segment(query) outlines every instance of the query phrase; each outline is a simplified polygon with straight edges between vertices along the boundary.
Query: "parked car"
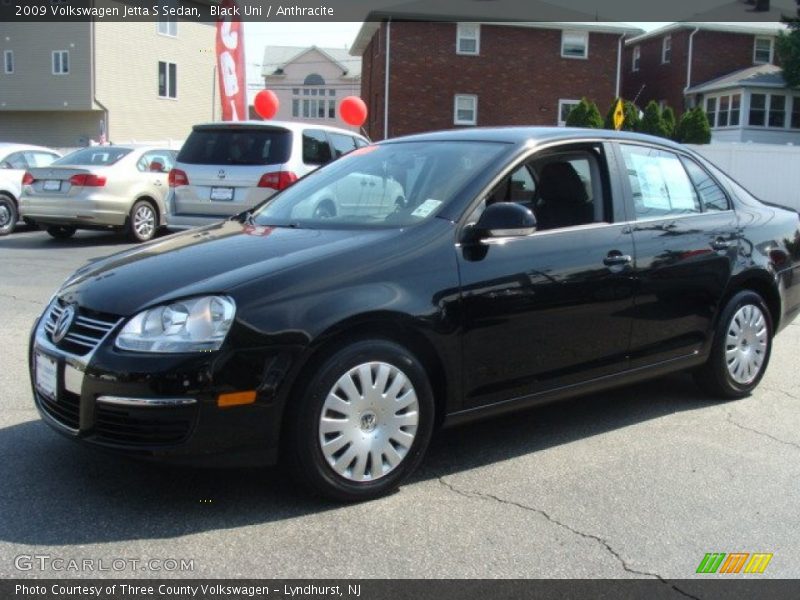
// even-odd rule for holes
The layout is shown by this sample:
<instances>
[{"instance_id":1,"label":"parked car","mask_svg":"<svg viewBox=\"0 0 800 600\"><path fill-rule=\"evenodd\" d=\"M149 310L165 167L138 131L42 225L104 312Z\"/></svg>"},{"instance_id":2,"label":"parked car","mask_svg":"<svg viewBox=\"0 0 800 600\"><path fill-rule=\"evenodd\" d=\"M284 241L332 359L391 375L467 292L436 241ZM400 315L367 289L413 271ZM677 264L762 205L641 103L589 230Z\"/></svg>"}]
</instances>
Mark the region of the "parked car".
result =
<instances>
[{"instance_id":1,"label":"parked car","mask_svg":"<svg viewBox=\"0 0 800 600\"><path fill-rule=\"evenodd\" d=\"M253 207L317 168L355 149L370 144L367 139L351 131L321 125L276 121L246 121L196 125L184 144L177 158L177 162L169 177L168 224L171 229L184 229L221 220Z\"/></svg>"},{"instance_id":2,"label":"parked car","mask_svg":"<svg viewBox=\"0 0 800 600\"><path fill-rule=\"evenodd\" d=\"M180 234L86 265L65 282L36 324L30 347L30 369L36 405L46 423L71 438L126 454L164 460L213 462L288 461L289 471L315 491L340 500L368 499L394 490L418 466L435 428L688 369L714 398L740 398L750 393L765 374L774 336L800 313L800 220L799 213L761 203L705 159L677 144L645 135L562 128L507 128L451 131L395 139L356 150L237 218ZM325 215L295 212L312 197L324 197L346 181L379 176L387 189L402 189L403 203L377 203L366 209Z\"/></svg>"},{"instance_id":3,"label":"parked car","mask_svg":"<svg viewBox=\"0 0 800 600\"><path fill-rule=\"evenodd\" d=\"M0 142L0 237L13 232L19 217L18 204L22 186L22 179L26 170L30 168L48 166L55 160L61 157L61 154L54 150L44 147Z\"/></svg>"},{"instance_id":4,"label":"parked car","mask_svg":"<svg viewBox=\"0 0 800 600\"><path fill-rule=\"evenodd\" d=\"M151 239L165 222L165 201L168 173L174 165L176 151L162 148L109 145L90 147L78 150L56 161L46 168L31 168L24 174L20 210L24 217L45 227L51 236L58 239L70 238L78 229L113 229L126 231L133 241L142 242Z\"/></svg>"}]
</instances>

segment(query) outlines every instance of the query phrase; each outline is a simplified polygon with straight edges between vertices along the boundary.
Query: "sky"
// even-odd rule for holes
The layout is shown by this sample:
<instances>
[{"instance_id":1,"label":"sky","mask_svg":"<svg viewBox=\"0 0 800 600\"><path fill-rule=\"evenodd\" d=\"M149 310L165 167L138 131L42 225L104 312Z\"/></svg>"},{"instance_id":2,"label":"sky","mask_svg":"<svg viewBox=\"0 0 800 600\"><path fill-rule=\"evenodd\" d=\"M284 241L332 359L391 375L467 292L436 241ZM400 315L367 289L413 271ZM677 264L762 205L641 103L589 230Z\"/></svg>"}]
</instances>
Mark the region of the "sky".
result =
<instances>
[{"instance_id":1,"label":"sky","mask_svg":"<svg viewBox=\"0 0 800 600\"><path fill-rule=\"evenodd\" d=\"M262 85L261 72L264 45L291 46L308 46L315 45L320 47L341 48L350 48L362 24L358 22L269 22L265 23L245 22L245 38L248 84ZM660 22L639 22L631 24L648 31L664 24Z\"/></svg>"}]
</instances>

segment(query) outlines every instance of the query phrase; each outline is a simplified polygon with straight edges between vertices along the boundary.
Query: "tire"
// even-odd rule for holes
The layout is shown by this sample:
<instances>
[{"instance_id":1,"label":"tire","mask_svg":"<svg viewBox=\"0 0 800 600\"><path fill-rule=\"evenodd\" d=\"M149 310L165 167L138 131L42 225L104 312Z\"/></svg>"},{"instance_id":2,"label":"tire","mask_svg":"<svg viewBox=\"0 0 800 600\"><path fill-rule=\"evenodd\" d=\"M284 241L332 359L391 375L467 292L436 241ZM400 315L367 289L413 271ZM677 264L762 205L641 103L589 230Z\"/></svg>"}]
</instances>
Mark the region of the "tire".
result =
<instances>
[{"instance_id":1,"label":"tire","mask_svg":"<svg viewBox=\"0 0 800 600\"><path fill-rule=\"evenodd\" d=\"M323 361L290 410L286 429L286 465L295 479L313 492L333 500L349 502L372 499L394 491L419 465L432 435L434 419L434 400L426 372L420 363L406 348L385 340L367 339L352 342ZM366 386L361 383L365 378L370 382Z\"/></svg>"},{"instance_id":2,"label":"tire","mask_svg":"<svg viewBox=\"0 0 800 600\"><path fill-rule=\"evenodd\" d=\"M76 228L71 226L62 226L59 225L55 226L47 226L47 233L52 237L56 239L67 239L72 237L76 233Z\"/></svg>"},{"instance_id":3,"label":"tire","mask_svg":"<svg viewBox=\"0 0 800 600\"><path fill-rule=\"evenodd\" d=\"M154 205L149 200L140 200L135 202L130 212L128 222L128 236L133 242L142 243L151 240L155 235L158 229L158 213Z\"/></svg>"},{"instance_id":4,"label":"tire","mask_svg":"<svg viewBox=\"0 0 800 600\"><path fill-rule=\"evenodd\" d=\"M8 195L0 193L0 236L4 236L10 234L14 229L17 223L18 217L18 210L15 201Z\"/></svg>"},{"instance_id":5,"label":"tire","mask_svg":"<svg viewBox=\"0 0 800 600\"><path fill-rule=\"evenodd\" d=\"M773 327L769 311L762 297L753 291L745 290L737 293L730 299L721 314L714 336L711 352L706 363L694 373L695 380L700 387L711 396L723 399L733 399L745 397L757 387L768 366L772 347Z\"/></svg>"}]
</instances>

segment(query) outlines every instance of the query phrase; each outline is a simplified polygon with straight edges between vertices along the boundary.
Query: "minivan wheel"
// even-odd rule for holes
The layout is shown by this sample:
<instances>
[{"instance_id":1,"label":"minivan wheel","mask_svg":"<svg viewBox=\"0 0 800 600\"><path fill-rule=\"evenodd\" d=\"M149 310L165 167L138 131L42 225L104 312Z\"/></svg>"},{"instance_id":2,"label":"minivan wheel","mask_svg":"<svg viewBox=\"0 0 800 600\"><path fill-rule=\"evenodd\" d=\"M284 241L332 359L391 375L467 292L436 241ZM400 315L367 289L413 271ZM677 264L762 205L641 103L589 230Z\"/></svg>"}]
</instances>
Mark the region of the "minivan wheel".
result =
<instances>
[{"instance_id":1,"label":"minivan wheel","mask_svg":"<svg viewBox=\"0 0 800 600\"><path fill-rule=\"evenodd\" d=\"M132 241L137 242L145 242L151 240L154 236L157 230L158 224L158 218L156 210L152 204L146 200L139 200L133 206L129 215L128 234Z\"/></svg>"},{"instance_id":2,"label":"minivan wheel","mask_svg":"<svg viewBox=\"0 0 800 600\"><path fill-rule=\"evenodd\" d=\"M18 213L16 205L12 198L5 194L0 194L0 236L4 236L9 234L14 230L18 217Z\"/></svg>"},{"instance_id":3,"label":"minivan wheel","mask_svg":"<svg viewBox=\"0 0 800 600\"><path fill-rule=\"evenodd\" d=\"M340 501L359 501L378 497L392 491L416 469L427 447L433 430L434 406L432 391L424 368L406 348L385 340L371 339L354 342L338 351L325 360L291 411L288 427L288 465L292 476L318 494Z\"/></svg>"},{"instance_id":4,"label":"minivan wheel","mask_svg":"<svg viewBox=\"0 0 800 600\"><path fill-rule=\"evenodd\" d=\"M763 300L757 293L750 291L742 291L732 297L721 314L714 338L711 353L706 364L695 372L695 380L704 391L716 397L731 399L744 397L757 387L766 370L770 358L773 333L770 313Z\"/></svg>"},{"instance_id":5,"label":"minivan wheel","mask_svg":"<svg viewBox=\"0 0 800 600\"><path fill-rule=\"evenodd\" d=\"M46 232L52 237L56 239L66 239L70 238L74 235L76 231L76 227L56 225L47 227Z\"/></svg>"}]
</instances>

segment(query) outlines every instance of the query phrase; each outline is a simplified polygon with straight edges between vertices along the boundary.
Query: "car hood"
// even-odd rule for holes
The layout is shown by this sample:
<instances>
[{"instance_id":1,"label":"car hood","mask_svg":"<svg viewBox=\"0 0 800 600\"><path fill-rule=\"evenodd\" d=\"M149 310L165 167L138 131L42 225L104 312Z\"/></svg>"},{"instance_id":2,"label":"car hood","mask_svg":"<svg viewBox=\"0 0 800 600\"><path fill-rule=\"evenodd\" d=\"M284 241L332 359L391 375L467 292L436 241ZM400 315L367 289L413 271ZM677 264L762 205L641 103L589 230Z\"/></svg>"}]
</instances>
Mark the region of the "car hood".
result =
<instances>
[{"instance_id":1,"label":"car hood","mask_svg":"<svg viewBox=\"0 0 800 600\"><path fill-rule=\"evenodd\" d=\"M332 257L397 235L397 230L372 230L368 231L308 229L252 226L235 221L221 223L170 236L93 262L79 269L61 288L58 295L66 301L93 310L114 315L129 316L147 307L179 298L200 294L225 294L239 286L318 259Z\"/></svg>"}]
</instances>

